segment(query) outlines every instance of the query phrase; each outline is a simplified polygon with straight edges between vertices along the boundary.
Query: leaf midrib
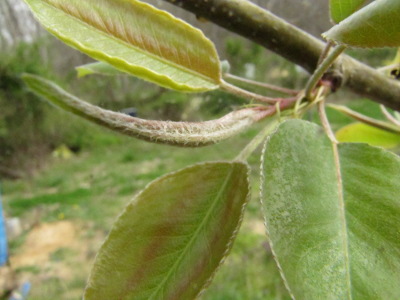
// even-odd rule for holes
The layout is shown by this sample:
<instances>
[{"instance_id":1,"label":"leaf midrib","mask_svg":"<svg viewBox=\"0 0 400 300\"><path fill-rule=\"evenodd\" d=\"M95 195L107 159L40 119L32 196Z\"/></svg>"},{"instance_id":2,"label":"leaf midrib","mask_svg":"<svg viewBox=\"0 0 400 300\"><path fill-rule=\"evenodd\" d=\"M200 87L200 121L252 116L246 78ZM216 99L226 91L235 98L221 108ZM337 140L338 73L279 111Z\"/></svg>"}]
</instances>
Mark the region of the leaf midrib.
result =
<instances>
[{"instance_id":1,"label":"leaf midrib","mask_svg":"<svg viewBox=\"0 0 400 300\"><path fill-rule=\"evenodd\" d=\"M176 63L172 61L167 60L159 56L149 52L147 52L138 47L112 35L109 35L105 32L88 23L85 22L73 15L69 14L62 9L58 7L52 5L45 0L40 2L53 9L61 12L68 17L75 20L79 23L91 28L100 34L114 40L119 43L126 45L128 48L132 48L136 51L150 57L155 60L187 73L195 77L199 77L205 81L217 86L218 84L209 77L204 74L198 72ZM77 42L61 33L58 31L48 27L48 30L52 32L57 32L57 35L63 36L64 39L70 41L77 47L88 49L97 53L103 54L101 52L92 47L88 48L79 42ZM132 64L125 60L123 60L127 65L142 69L159 76L165 76L172 80L170 76L164 74L158 73L145 67ZM111 56L115 59L122 59L117 57ZM178 85L188 85L186 84L178 83Z\"/></svg>"},{"instance_id":2,"label":"leaf midrib","mask_svg":"<svg viewBox=\"0 0 400 300\"><path fill-rule=\"evenodd\" d=\"M206 222L209 218L213 210L226 187L231 176L233 172L234 167L232 164L229 173L224 181L222 186L202 221L198 227L195 231L190 240L183 250L181 254L175 262L173 266L171 267L161 283L157 286L155 291L149 296L149 299L153 299L154 295L155 297L159 291L164 285L165 283L171 276L175 271L178 266L192 245L199 233L206 223Z\"/></svg>"},{"instance_id":3,"label":"leaf midrib","mask_svg":"<svg viewBox=\"0 0 400 300\"><path fill-rule=\"evenodd\" d=\"M348 299L350 300L352 299L351 284L350 268L349 249L348 239L349 240L348 234L348 230L346 216L344 196L343 181L341 169L340 164L340 157L338 148L338 144L330 140L332 146L334 162L335 166L336 180L338 195L339 209L339 213L341 229L341 233L343 248L344 257L345 261L344 260L346 271L346 279Z\"/></svg>"}]
</instances>

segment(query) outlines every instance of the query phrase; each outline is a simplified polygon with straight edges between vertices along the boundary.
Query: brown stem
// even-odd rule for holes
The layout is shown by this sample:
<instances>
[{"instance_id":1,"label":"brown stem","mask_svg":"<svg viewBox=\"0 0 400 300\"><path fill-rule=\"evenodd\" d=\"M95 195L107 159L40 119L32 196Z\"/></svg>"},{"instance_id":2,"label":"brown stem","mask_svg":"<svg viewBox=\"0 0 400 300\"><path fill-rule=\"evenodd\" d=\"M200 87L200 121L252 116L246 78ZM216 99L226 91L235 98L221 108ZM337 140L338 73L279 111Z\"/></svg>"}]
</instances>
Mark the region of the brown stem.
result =
<instances>
[{"instance_id":1,"label":"brown stem","mask_svg":"<svg viewBox=\"0 0 400 300\"><path fill-rule=\"evenodd\" d=\"M281 93L291 95L296 95L300 92L299 91L282 87L270 84L247 79L242 77L237 76L232 74L226 73L224 77L235 80L255 86L263 87L264 88Z\"/></svg>"},{"instance_id":2,"label":"brown stem","mask_svg":"<svg viewBox=\"0 0 400 300\"><path fill-rule=\"evenodd\" d=\"M249 1L237 0L209 0L205 1L193 0L164 0L192 12L197 16L208 20L257 43L313 73L324 47L324 43ZM342 83L356 93L371 99L395 110L400 110L400 83L386 77L378 71L348 56L344 55L334 64L334 71L338 72L342 78Z\"/></svg>"},{"instance_id":3,"label":"brown stem","mask_svg":"<svg viewBox=\"0 0 400 300\"><path fill-rule=\"evenodd\" d=\"M230 84L222 80L220 87L223 90L229 93L242 97L251 101L253 100L271 104L274 104L278 102L281 98L273 98L260 95L240 88L236 86Z\"/></svg>"},{"instance_id":4,"label":"brown stem","mask_svg":"<svg viewBox=\"0 0 400 300\"><path fill-rule=\"evenodd\" d=\"M340 105L329 104L328 106L340 112L341 112L354 119L374 127L398 134L400 134L400 128L396 125L379 120L374 119L370 117L363 115L344 106Z\"/></svg>"}]
</instances>

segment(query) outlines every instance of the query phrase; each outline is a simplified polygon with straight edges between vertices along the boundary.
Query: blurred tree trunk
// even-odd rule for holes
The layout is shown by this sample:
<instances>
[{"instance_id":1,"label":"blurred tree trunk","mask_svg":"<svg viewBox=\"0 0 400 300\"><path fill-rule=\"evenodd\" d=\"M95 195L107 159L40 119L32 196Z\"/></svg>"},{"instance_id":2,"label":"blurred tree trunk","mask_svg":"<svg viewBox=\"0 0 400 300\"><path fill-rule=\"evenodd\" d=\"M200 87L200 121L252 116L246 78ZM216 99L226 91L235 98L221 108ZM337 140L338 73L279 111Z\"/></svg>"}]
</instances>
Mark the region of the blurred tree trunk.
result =
<instances>
[{"instance_id":1,"label":"blurred tree trunk","mask_svg":"<svg viewBox=\"0 0 400 300\"><path fill-rule=\"evenodd\" d=\"M25 3L21 0L0 0L0 50L4 50L16 44L21 41L27 42L31 42L41 35L42 31L39 24L34 19Z\"/></svg>"}]
</instances>

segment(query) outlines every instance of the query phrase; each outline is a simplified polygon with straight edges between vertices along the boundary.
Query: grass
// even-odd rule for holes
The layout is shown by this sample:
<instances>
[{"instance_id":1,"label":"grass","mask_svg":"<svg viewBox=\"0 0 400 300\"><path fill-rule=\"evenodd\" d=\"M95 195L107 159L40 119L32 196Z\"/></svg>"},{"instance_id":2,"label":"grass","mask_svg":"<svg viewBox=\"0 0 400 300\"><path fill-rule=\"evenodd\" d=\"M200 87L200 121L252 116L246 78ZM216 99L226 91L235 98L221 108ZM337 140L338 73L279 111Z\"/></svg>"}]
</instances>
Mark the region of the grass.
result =
<instances>
[{"instance_id":1,"label":"grass","mask_svg":"<svg viewBox=\"0 0 400 300\"><path fill-rule=\"evenodd\" d=\"M31 300L65 300L80 299L97 249L111 227L113 222L123 208L136 193L152 180L166 173L203 161L232 159L257 131L253 129L237 138L207 148L189 149L156 145L104 132L99 139L108 143L101 142L98 147L92 147L90 152L84 152L68 160L53 159L43 171L32 178L25 180L3 182L4 207L8 215L20 217L22 221L34 224L46 222L70 221L77 225L79 232L77 243L69 248L62 247L49 255L48 261L42 264L18 268L18 274L32 282ZM249 204L242 227L230 255L220 269L212 283L202 296L203 300L236 299L290 299L283 285L264 236L258 200L258 158L254 157L249 160L253 168L252 180L253 198ZM12 256L21 253L28 231L23 236L10 244ZM41 217L31 222L32 215Z\"/></svg>"}]
</instances>

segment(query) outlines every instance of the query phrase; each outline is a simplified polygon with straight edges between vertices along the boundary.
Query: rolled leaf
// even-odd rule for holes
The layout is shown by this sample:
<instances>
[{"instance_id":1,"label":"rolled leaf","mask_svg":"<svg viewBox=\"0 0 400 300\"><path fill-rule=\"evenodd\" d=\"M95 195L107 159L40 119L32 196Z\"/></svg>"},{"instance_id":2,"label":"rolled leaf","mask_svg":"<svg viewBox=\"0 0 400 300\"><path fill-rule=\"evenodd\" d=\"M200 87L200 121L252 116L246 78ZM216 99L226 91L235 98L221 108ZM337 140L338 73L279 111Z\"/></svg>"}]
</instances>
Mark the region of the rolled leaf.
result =
<instances>
[{"instance_id":1,"label":"rolled leaf","mask_svg":"<svg viewBox=\"0 0 400 300\"><path fill-rule=\"evenodd\" d=\"M168 300L193 299L204 289L230 249L240 224L249 193L248 166L238 162L217 162L192 166L160 178L149 184L141 193L136 196L119 217L97 255L84 296L84 300L133 299L137 300L160 299Z\"/></svg>"},{"instance_id":2,"label":"rolled leaf","mask_svg":"<svg viewBox=\"0 0 400 300\"><path fill-rule=\"evenodd\" d=\"M396 134L362 123L353 123L346 126L337 131L335 135L339 142L353 142L366 143L373 146L379 146L385 148L395 148L400 146L400 134Z\"/></svg>"},{"instance_id":3,"label":"rolled leaf","mask_svg":"<svg viewBox=\"0 0 400 300\"><path fill-rule=\"evenodd\" d=\"M368 0L330 0L330 12L331 20L336 24L340 22L348 17L362 7L367 1Z\"/></svg>"},{"instance_id":4,"label":"rolled leaf","mask_svg":"<svg viewBox=\"0 0 400 300\"><path fill-rule=\"evenodd\" d=\"M291 120L282 124L266 144L263 165L263 207L272 248L287 286L295 299L400 299L400 286L397 280L400 276L400 158L393 153L364 144L340 144L335 148L319 126L303 121Z\"/></svg>"},{"instance_id":5,"label":"rolled leaf","mask_svg":"<svg viewBox=\"0 0 400 300\"><path fill-rule=\"evenodd\" d=\"M97 60L105 62L120 70L168 88L190 92L211 90L218 87L220 80L220 64L214 45L197 29L165 12L157 9L150 5L134 0L25 0L40 23L50 32L67 44L83 52Z\"/></svg>"},{"instance_id":6,"label":"rolled leaf","mask_svg":"<svg viewBox=\"0 0 400 300\"><path fill-rule=\"evenodd\" d=\"M373 2L355 13L323 34L324 39L331 40L339 44L344 44L349 46L366 48L381 47L400 47L400 1L396 0L380 0Z\"/></svg>"},{"instance_id":7,"label":"rolled leaf","mask_svg":"<svg viewBox=\"0 0 400 300\"><path fill-rule=\"evenodd\" d=\"M215 143L233 136L241 132L267 115L270 111L254 108L250 108L234 111L218 119L201 122L177 122L167 121L147 120L108 110L106 110L83 101L67 92L52 82L38 76L25 73L22 77L31 90L54 105L76 115L120 133L148 141L158 143L189 147L197 147L204 146Z\"/></svg>"},{"instance_id":8,"label":"rolled leaf","mask_svg":"<svg viewBox=\"0 0 400 300\"><path fill-rule=\"evenodd\" d=\"M111 65L107 63L101 62L93 62L95 63L91 63L79 66L75 68L77 72L78 78L83 77L89 75L96 74L110 76L123 75L127 75L127 73L119 70L115 68Z\"/></svg>"}]
</instances>

